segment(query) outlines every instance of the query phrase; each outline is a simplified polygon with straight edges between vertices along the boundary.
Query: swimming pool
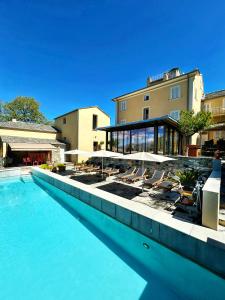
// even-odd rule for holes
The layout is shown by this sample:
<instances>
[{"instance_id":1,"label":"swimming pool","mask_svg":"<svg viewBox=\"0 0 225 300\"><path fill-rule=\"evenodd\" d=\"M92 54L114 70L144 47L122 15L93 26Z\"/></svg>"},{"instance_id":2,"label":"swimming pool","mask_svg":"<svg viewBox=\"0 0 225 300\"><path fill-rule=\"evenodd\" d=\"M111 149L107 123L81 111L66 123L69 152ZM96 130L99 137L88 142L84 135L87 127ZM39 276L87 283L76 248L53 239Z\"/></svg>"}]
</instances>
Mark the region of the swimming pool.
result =
<instances>
[{"instance_id":1,"label":"swimming pool","mask_svg":"<svg viewBox=\"0 0 225 300\"><path fill-rule=\"evenodd\" d=\"M51 185L35 176L25 179L19 177L0 181L0 299L102 299L223 299L225 291L225 281L221 278L124 225L120 223Z\"/></svg>"}]
</instances>

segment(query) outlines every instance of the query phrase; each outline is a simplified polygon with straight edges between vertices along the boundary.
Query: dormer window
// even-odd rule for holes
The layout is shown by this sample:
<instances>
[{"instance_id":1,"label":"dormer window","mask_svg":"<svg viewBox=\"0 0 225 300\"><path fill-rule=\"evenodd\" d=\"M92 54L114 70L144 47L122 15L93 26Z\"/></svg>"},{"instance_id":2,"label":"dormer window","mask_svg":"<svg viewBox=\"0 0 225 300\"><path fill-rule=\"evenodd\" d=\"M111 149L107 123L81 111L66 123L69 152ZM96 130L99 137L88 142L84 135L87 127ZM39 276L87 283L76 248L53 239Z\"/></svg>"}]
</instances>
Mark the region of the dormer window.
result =
<instances>
[{"instance_id":1,"label":"dormer window","mask_svg":"<svg viewBox=\"0 0 225 300\"><path fill-rule=\"evenodd\" d=\"M144 97L144 101L146 101L150 100L150 95L149 94L145 94Z\"/></svg>"}]
</instances>

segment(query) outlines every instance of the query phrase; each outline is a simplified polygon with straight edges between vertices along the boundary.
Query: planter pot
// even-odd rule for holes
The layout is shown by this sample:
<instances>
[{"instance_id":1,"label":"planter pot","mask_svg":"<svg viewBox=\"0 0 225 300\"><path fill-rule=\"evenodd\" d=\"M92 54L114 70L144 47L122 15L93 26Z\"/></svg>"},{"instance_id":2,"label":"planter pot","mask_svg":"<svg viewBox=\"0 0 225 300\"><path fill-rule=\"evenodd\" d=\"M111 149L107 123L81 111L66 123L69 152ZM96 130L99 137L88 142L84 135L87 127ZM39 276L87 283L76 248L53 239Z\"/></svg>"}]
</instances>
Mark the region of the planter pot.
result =
<instances>
[{"instance_id":1,"label":"planter pot","mask_svg":"<svg viewBox=\"0 0 225 300\"><path fill-rule=\"evenodd\" d=\"M66 166L58 166L58 169L59 173L64 172L65 172L66 168Z\"/></svg>"}]
</instances>

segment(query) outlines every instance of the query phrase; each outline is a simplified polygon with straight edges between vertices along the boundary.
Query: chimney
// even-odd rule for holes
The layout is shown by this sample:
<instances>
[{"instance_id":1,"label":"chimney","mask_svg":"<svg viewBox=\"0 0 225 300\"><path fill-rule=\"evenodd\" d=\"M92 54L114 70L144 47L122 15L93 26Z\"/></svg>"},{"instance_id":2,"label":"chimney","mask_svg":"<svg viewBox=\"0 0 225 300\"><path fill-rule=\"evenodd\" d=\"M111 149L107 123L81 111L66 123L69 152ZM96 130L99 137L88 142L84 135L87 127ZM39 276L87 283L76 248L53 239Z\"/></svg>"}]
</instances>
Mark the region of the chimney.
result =
<instances>
[{"instance_id":1,"label":"chimney","mask_svg":"<svg viewBox=\"0 0 225 300\"><path fill-rule=\"evenodd\" d=\"M149 86L153 80L152 79L149 75L147 78L147 86Z\"/></svg>"}]
</instances>

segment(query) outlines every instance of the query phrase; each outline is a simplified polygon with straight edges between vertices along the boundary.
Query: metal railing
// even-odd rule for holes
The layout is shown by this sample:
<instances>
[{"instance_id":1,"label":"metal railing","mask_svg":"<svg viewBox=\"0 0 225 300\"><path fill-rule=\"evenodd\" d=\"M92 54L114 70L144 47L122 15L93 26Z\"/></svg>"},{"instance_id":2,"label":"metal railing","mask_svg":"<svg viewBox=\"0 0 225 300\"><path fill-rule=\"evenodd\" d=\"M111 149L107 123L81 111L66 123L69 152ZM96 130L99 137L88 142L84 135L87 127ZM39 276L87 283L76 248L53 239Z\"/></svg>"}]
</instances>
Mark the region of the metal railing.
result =
<instances>
[{"instance_id":1,"label":"metal railing","mask_svg":"<svg viewBox=\"0 0 225 300\"><path fill-rule=\"evenodd\" d=\"M217 116L224 115L225 113L225 107L211 107L213 108L208 108L203 110L206 111L211 112L213 116Z\"/></svg>"}]
</instances>

